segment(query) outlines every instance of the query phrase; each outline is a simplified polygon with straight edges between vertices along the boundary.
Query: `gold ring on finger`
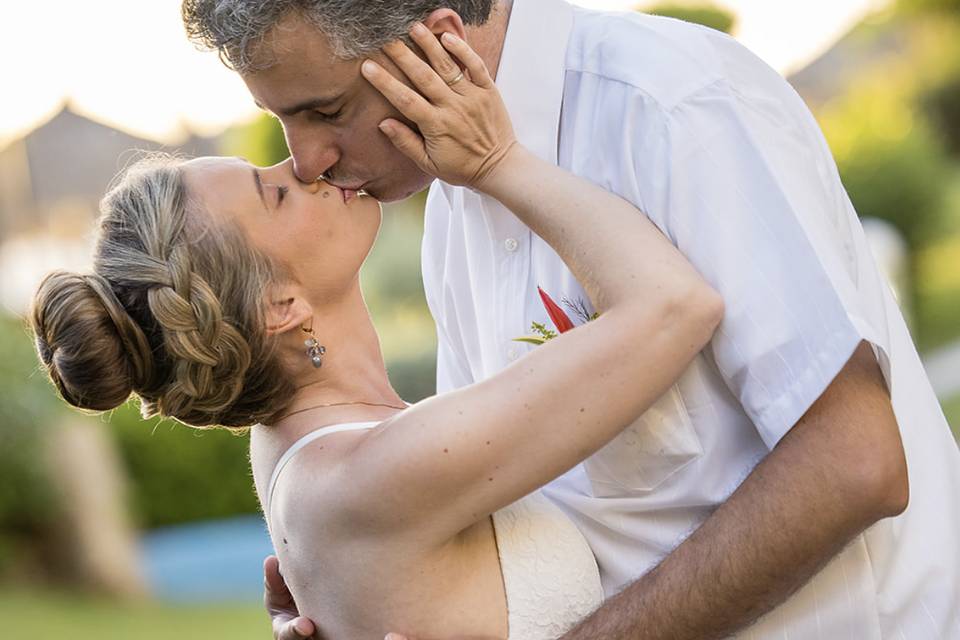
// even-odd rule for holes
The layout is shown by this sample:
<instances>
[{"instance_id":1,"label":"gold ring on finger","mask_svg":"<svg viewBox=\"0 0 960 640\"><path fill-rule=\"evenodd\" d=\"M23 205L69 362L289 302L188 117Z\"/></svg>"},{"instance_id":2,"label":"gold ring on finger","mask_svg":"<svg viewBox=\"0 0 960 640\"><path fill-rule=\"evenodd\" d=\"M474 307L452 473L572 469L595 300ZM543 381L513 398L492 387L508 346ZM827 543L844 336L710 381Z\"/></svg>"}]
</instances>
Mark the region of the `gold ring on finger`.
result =
<instances>
[{"instance_id":1,"label":"gold ring on finger","mask_svg":"<svg viewBox=\"0 0 960 640\"><path fill-rule=\"evenodd\" d=\"M461 70L459 74L453 79L449 81L446 81L446 84L451 87L461 81L465 76L464 72Z\"/></svg>"}]
</instances>

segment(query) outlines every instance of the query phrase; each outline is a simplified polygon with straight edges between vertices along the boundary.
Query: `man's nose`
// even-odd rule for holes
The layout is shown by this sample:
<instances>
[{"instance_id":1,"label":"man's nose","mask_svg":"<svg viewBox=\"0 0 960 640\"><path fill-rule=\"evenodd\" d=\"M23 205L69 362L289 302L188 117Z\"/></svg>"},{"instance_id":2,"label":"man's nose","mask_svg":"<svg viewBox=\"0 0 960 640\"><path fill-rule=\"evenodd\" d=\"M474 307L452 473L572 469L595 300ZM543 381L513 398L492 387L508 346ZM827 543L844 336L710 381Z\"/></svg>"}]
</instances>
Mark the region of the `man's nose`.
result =
<instances>
[{"instance_id":1,"label":"man's nose","mask_svg":"<svg viewBox=\"0 0 960 640\"><path fill-rule=\"evenodd\" d=\"M293 172L297 179L305 184L314 182L329 171L339 159L339 155L334 146L325 141L319 140L300 140L287 142L291 152L293 167Z\"/></svg>"}]
</instances>

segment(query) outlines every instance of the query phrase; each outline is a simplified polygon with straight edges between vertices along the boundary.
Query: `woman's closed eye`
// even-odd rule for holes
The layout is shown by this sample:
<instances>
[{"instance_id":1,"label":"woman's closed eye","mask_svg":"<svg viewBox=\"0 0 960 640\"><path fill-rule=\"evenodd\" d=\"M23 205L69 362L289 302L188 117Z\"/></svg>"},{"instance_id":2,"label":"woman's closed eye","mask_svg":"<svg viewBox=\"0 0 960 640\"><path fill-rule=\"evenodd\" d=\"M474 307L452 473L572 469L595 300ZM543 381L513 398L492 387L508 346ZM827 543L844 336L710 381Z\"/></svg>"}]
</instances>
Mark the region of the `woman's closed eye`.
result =
<instances>
[{"instance_id":1,"label":"woman's closed eye","mask_svg":"<svg viewBox=\"0 0 960 640\"><path fill-rule=\"evenodd\" d=\"M277 198L278 196L277 205L279 206L284 200L289 191L289 187L281 185L276 185L277 189Z\"/></svg>"}]
</instances>

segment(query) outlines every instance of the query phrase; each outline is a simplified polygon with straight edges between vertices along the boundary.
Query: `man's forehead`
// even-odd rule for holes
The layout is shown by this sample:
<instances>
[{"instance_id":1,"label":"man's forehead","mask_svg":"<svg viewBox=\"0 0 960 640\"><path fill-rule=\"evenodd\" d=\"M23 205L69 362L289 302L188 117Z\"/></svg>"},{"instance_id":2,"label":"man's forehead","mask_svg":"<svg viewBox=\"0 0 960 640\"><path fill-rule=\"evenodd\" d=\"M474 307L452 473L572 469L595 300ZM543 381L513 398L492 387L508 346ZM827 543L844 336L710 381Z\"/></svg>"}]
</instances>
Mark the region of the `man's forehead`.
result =
<instances>
[{"instance_id":1,"label":"man's forehead","mask_svg":"<svg viewBox=\"0 0 960 640\"><path fill-rule=\"evenodd\" d=\"M271 45L272 50L263 54L269 55L270 64L266 68L246 73L243 77L258 107L280 115L291 115L297 112L331 105L360 80L360 60L344 60L336 58L322 33L311 26L292 30L282 30Z\"/></svg>"},{"instance_id":2,"label":"man's forehead","mask_svg":"<svg viewBox=\"0 0 960 640\"><path fill-rule=\"evenodd\" d=\"M315 72L330 75L340 73L345 69L353 66L336 57L328 37L316 26L297 13L291 12L266 34L254 51L255 56L263 59L266 69L253 74L274 71L288 71L295 74L303 73L305 69L311 69Z\"/></svg>"}]
</instances>

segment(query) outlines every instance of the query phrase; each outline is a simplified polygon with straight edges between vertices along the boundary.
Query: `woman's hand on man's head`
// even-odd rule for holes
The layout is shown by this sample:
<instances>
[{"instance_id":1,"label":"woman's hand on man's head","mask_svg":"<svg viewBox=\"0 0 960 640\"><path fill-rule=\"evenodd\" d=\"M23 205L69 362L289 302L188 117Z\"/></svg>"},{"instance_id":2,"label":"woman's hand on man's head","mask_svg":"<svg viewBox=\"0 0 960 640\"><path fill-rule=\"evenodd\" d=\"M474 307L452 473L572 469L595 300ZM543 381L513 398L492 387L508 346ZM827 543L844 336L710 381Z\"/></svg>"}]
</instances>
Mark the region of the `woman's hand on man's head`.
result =
<instances>
[{"instance_id":1,"label":"woman's hand on man's head","mask_svg":"<svg viewBox=\"0 0 960 640\"><path fill-rule=\"evenodd\" d=\"M518 146L505 105L481 57L464 41L451 33L444 33L440 39L419 22L411 31L411 37L428 58L426 62L400 40L384 46L383 51L414 85L410 88L370 59L362 64L362 74L404 117L415 125L418 131L395 119L384 120L379 127L399 150L410 158L425 172L451 184L467 186L482 191L484 186L514 148Z\"/></svg>"}]
</instances>

